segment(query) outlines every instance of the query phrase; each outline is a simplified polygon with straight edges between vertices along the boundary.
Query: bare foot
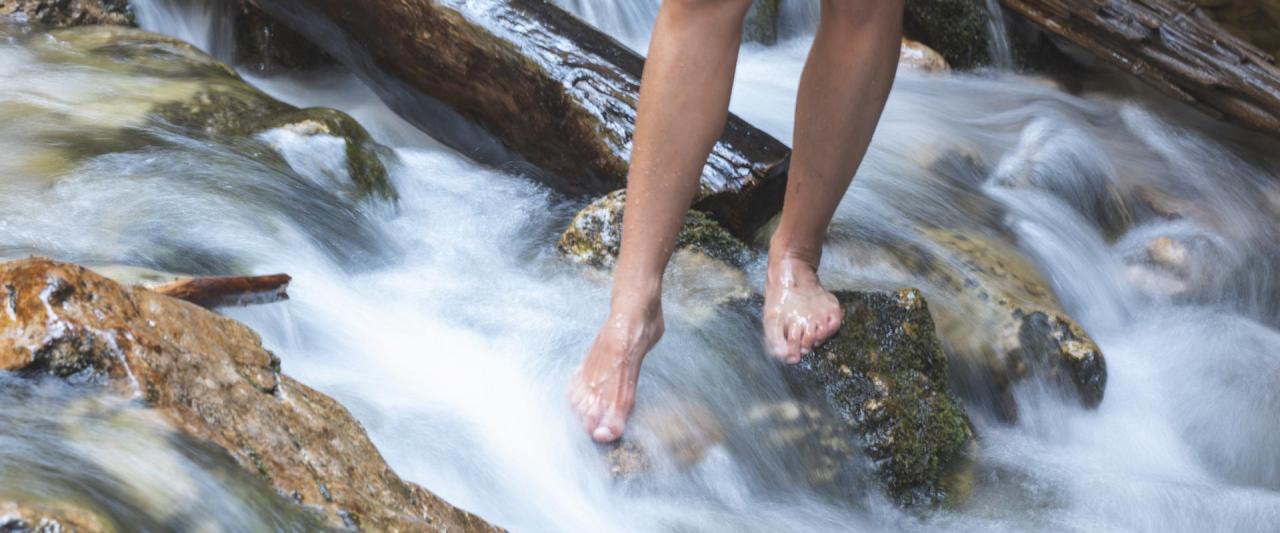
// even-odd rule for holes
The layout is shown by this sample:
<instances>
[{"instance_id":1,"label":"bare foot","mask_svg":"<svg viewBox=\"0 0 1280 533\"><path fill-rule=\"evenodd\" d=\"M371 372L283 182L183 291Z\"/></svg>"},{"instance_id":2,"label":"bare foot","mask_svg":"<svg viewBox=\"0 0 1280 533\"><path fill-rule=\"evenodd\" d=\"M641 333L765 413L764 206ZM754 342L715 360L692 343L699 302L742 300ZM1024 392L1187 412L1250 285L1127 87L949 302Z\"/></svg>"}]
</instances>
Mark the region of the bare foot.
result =
<instances>
[{"instance_id":1,"label":"bare foot","mask_svg":"<svg viewBox=\"0 0 1280 533\"><path fill-rule=\"evenodd\" d=\"M763 323L767 347L771 354L784 362L794 364L835 333L841 325L843 313L836 298L819 284L815 268L810 262L781 253L771 253L766 281Z\"/></svg>"},{"instance_id":2,"label":"bare foot","mask_svg":"<svg viewBox=\"0 0 1280 533\"><path fill-rule=\"evenodd\" d=\"M660 302L656 300L639 305L624 305L628 310L611 310L609 319L600 329L589 352L570 382L570 401L580 417L585 430L595 441L603 443L612 442L620 438L633 407L640 368L644 357L662 336L664 328Z\"/></svg>"}]
</instances>

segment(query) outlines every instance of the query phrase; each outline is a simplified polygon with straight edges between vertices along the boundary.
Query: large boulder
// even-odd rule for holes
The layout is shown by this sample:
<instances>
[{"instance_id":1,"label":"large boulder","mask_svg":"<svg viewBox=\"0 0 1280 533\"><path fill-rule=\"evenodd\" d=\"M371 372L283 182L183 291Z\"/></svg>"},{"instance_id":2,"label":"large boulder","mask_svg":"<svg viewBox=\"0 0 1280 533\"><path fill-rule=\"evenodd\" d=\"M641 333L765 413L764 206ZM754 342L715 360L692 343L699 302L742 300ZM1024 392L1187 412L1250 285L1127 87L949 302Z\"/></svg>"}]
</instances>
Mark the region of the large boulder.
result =
<instances>
[{"instance_id":1,"label":"large boulder","mask_svg":"<svg viewBox=\"0 0 1280 533\"><path fill-rule=\"evenodd\" d=\"M52 27L63 27L101 24L130 26L134 25L133 14L129 7L127 0L0 0L0 18L21 23L36 23Z\"/></svg>"},{"instance_id":2,"label":"large boulder","mask_svg":"<svg viewBox=\"0 0 1280 533\"><path fill-rule=\"evenodd\" d=\"M492 531L496 528L436 497L418 485L402 480L390 469L358 423L346 409L332 399L280 373L281 361L262 346L259 337L245 326L204 309L139 288L127 288L78 266L35 258L0 264L0 369L27 375L50 375L100 383L125 397L138 397L186 435L221 449L235 462L299 504L315 509L331 527L384 531Z\"/></svg>"}]
</instances>

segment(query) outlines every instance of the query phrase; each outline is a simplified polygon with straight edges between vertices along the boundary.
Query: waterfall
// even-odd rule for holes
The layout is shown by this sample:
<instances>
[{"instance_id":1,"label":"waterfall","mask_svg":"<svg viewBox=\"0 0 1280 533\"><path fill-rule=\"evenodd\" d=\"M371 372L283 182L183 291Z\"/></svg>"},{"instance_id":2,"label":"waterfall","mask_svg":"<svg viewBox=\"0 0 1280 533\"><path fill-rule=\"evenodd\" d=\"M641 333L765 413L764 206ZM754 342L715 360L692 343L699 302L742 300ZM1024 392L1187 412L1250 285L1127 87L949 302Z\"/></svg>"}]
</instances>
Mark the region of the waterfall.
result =
<instances>
[{"instance_id":1,"label":"waterfall","mask_svg":"<svg viewBox=\"0 0 1280 533\"><path fill-rule=\"evenodd\" d=\"M993 67L999 70L1009 70L1013 68L1012 48L1003 10L999 0L986 0L987 7L990 14L989 33L989 53Z\"/></svg>"}]
</instances>

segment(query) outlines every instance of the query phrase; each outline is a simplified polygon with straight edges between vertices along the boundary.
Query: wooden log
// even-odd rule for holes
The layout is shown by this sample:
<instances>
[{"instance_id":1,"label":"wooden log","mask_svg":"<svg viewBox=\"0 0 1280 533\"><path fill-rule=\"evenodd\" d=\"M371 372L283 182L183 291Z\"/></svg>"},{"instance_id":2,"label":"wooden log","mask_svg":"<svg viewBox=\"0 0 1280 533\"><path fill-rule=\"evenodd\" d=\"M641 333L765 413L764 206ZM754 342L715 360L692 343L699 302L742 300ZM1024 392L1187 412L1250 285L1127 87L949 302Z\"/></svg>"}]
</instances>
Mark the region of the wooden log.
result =
<instances>
[{"instance_id":1,"label":"wooden log","mask_svg":"<svg viewBox=\"0 0 1280 533\"><path fill-rule=\"evenodd\" d=\"M251 0L279 20L312 40L364 78L394 110L424 131L470 158L502 169L525 172L567 195L600 195L625 186L643 58L550 2L539 0L490 0L482 2L459 0ZM784 185L760 182L786 179L778 164L790 151L783 143L732 115L703 170L700 198L719 194L714 213L734 234L746 237L780 210ZM739 190L753 191L748 195L734 195Z\"/></svg>"},{"instance_id":2,"label":"wooden log","mask_svg":"<svg viewBox=\"0 0 1280 533\"><path fill-rule=\"evenodd\" d=\"M275 302L289 299L286 290L291 278L288 274L274 274L275 275L181 278L174 281L152 286L146 286L148 290L193 303L208 308L231 306L241 306Z\"/></svg>"},{"instance_id":3,"label":"wooden log","mask_svg":"<svg viewBox=\"0 0 1280 533\"><path fill-rule=\"evenodd\" d=\"M1275 58L1233 35L1215 22L1194 3L1186 0L1000 0L1005 6L1052 33L1089 51L1102 60L1135 76L1176 100L1192 105L1215 117L1230 120L1274 135L1280 133L1280 73Z\"/></svg>"}]
</instances>

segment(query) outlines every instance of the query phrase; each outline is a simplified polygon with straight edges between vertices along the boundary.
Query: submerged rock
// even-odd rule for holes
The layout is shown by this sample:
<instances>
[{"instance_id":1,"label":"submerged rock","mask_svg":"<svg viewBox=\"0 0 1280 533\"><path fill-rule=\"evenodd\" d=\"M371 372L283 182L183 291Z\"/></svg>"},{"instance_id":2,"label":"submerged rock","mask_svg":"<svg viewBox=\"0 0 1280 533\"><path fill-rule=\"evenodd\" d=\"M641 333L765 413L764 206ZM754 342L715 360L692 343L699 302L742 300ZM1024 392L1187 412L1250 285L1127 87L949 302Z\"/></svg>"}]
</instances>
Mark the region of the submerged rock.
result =
<instances>
[{"instance_id":1,"label":"submerged rock","mask_svg":"<svg viewBox=\"0 0 1280 533\"><path fill-rule=\"evenodd\" d=\"M114 25L131 26L135 24L133 14L126 0L0 0L0 18L21 23L36 23L53 27L64 27L84 25Z\"/></svg>"},{"instance_id":2,"label":"submerged rock","mask_svg":"<svg viewBox=\"0 0 1280 533\"><path fill-rule=\"evenodd\" d=\"M138 150L166 143L154 130L176 129L183 134L207 139L332 191L356 199L373 197L394 201L396 196L382 159L394 157L390 150L377 144L357 121L341 111L327 108L301 109L273 98L245 82L231 68L180 40L128 28L107 26L95 26L51 31L44 40L37 35L25 36L31 49L47 62L82 67L111 74L139 87L121 87L110 102L85 101L82 106L102 109L103 118L59 133L59 142L48 144L75 151L57 154L73 165L84 159L106 153Z\"/></svg>"},{"instance_id":3,"label":"submerged rock","mask_svg":"<svg viewBox=\"0 0 1280 533\"><path fill-rule=\"evenodd\" d=\"M958 360L952 362L961 394L980 403L989 405L1001 419L1012 421L1018 416L1012 393L1012 385L1032 375L1061 385L1066 393L1076 396L1084 407L1096 407L1103 398L1106 380L1106 367L1102 352L1084 330L1064 312L1048 284L1028 259L999 241L981 233L958 230L926 229L922 234L938 248L932 250L912 245L891 246L887 250L909 271L933 284L932 290L947 294L947 305L934 308L941 338Z\"/></svg>"},{"instance_id":4,"label":"submerged rock","mask_svg":"<svg viewBox=\"0 0 1280 533\"><path fill-rule=\"evenodd\" d=\"M873 462L877 474L892 497L905 504L933 503L943 499L963 476L975 435L961 404L948 393L947 358L936 335L933 321L922 294L911 288L891 293L869 292L836 292L846 315L840 332L796 365L786 368L786 375L798 394L825 398L844 425L861 437L860 447ZM839 446L827 446L832 452L842 452Z\"/></svg>"},{"instance_id":5,"label":"submerged rock","mask_svg":"<svg viewBox=\"0 0 1280 533\"><path fill-rule=\"evenodd\" d=\"M108 521L101 518L97 513L68 502L25 502L11 501L0 497L0 531L7 533L58 533L62 532L79 533L92 533L112 531L107 525Z\"/></svg>"},{"instance_id":6,"label":"submerged rock","mask_svg":"<svg viewBox=\"0 0 1280 533\"><path fill-rule=\"evenodd\" d=\"M296 502L316 510L330 526L377 531L490 531L496 528L452 506L417 485L402 480L389 468L356 420L336 401L280 373L280 360L263 348L257 335L243 325L196 306L137 288L129 289L78 266L35 258L0 264L0 369L27 375L46 374L99 383L126 396L137 396L174 424L180 432L224 450L235 462Z\"/></svg>"}]
</instances>

